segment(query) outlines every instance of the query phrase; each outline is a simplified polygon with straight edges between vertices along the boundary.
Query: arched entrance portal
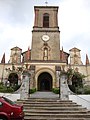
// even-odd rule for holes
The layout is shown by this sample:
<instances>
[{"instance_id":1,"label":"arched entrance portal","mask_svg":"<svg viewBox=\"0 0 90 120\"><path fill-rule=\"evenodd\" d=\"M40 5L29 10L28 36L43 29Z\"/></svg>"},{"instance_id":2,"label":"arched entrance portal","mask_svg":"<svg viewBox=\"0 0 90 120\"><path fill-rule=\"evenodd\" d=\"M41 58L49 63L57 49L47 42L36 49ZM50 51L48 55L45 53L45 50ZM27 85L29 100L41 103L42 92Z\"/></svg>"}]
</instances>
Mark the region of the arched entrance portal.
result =
<instances>
[{"instance_id":1,"label":"arched entrance portal","mask_svg":"<svg viewBox=\"0 0 90 120\"><path fill-rule=\"evenodd\" d=\"M44 72L40 74L38 78L38 90L41 91L50 91L52 88L52 77L49 73L45 72Z\"/></svg>"},{"instance_id":2,"label":"arched entrance portal","mask_svg":"<svg viewBox=\"0 0 90 120\"><path fill-rule=\"evenodd\" d=\"M8 78L8 82L9 81L11 86L18 85L18 75L15 73L11 73Z\"/></svg>"}]
</instances>

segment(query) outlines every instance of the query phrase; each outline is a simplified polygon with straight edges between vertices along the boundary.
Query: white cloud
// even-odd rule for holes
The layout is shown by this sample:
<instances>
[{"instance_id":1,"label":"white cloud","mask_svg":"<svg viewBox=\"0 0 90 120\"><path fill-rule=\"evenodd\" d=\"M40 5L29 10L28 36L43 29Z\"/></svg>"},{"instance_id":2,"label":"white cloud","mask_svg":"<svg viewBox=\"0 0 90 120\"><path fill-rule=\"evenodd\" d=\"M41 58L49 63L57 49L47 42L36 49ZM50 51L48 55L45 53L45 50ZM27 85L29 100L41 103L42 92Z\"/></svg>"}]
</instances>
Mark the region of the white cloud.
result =
<instances>
[{"instance_id":1,"label":"white cloud","mask_svg":"<svg viewBox=\"0 0 90 120\"><path fill-rule=\"evenodd\" d=\"M30 0L0 0L0 58L2 58L2 55L5 51L7 62L9 59L10 53L10 49L13 47L17 46L21 48L22 48L23 51L27 50L28 46L32 45L31 44L32 34L31 30L32 32L34 21L34 5L45 5L44 1L40 0L34 0L36 1ZM66 52L69 52L69 48L70 49L73 47L77 47L82 50L81 51L83 59L84 60L85 53L89 54L90 52L89 46L90 42L90 0L55 0L55 2L52 0L48 0L48 5L55 5L59 6L59 25L61 33L61 47L64 46L64 50L66 50Z\"/></svg>"},{"instance_id":2,"label":"white cloud","mask_svg":"<svg viewBox=\"0 0 90 120\"><path fill-rule=\"evenodd\" d=\"M14 27L9 24L2 24L1 28L5 29L1 32L0 38L1 50L1 56L5 51L7 54L7 50L9 50L13 47L17 46L23 49L23 51L27 50L28 48L29 45L30 47L31 39L31 31L29 27L27 26L17 26L15 27L14 25ZM10 55L7 56L6 54L7 57L5 58L8 59L7 62L9 59Z\"/></svg>"},{"instance_id":3,"label":"white cloud","mask_svg":"<svg viewBox=\"0 0 90 120\"><path fill-rule=\"evenodd\" d=\"M70 47L76 47L80 48L83 52L81 52L85 54L85 50L87 54L87 51L89 55L90 49L89 51L90 36L89 32L90 34L90 2L88 2L89 4L88 3L88 7L87 9L87 1L88 1L90 0L85 1L87 0L65 0L61 3L60 7L59 20L60 20L59 22L61 33L61 42L65 49L68 50L72 48ZM82 57L84 57L83 54ZM86 59L84 58L83 58L84 60Z\"/></svg>"}]
</instances>

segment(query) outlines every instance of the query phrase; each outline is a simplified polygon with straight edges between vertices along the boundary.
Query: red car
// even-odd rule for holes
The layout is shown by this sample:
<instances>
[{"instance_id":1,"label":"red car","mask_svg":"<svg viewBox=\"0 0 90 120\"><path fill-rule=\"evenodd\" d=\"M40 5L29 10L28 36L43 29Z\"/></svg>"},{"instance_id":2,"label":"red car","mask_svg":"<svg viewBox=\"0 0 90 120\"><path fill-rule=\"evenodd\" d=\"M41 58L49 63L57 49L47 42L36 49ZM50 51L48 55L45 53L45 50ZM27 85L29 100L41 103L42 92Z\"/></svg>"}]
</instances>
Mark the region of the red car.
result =
<instances>
[{"instance_id":1,"label":"red car","mask_svg":"<svg viewBox=\"0 0 90 120\"><path fill-rule=\"evenodd\" d=\"M5 97L0 97L0 120L24 120L24 115L23 108L22 104L21 106L16 104L16 103L12 101Z\"/></svg>"}]
</instances>

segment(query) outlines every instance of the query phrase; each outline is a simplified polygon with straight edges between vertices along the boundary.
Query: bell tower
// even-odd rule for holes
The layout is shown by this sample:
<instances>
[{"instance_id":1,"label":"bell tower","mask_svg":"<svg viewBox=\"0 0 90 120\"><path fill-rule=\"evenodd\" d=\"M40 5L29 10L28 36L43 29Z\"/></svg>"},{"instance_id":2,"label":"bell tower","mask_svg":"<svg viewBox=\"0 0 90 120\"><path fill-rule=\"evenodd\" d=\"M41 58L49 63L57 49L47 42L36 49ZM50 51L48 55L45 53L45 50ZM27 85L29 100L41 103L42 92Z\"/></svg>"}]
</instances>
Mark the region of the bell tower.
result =
<instances>
[{"instance_id":1,"label":"bell tower","mask_svg":"<svg viewBox=\"0 0 90 120\"><path fill-rule=\"evenodd\" d=\"M32 32L32 41L31 56L31 60L60 60L60 33L58 25L58 7L56 6L35 6L34 8L35 16L34 20L34 24Z\"/></svg>"}]
</instances>

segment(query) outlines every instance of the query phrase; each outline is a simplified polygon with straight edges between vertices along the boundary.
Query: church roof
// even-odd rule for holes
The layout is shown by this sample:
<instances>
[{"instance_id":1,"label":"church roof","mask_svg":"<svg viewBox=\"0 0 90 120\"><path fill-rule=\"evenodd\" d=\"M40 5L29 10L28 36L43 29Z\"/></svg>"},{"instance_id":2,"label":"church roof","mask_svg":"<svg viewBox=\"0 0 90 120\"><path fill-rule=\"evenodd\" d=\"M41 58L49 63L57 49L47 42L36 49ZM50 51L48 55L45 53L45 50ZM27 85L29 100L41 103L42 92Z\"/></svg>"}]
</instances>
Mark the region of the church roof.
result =
<instances>
[{"instance_id":1,"label":"church roof","mask_svg":"<svg viewBox=\"0 0 90 120\"><path fill-rule=\"evenodd\" d=\"M75 51L80 52L81 50L75 47L71 49L68 51L73 51L74 52Z\"/></svg>"},{"instance_id":2,"label":"church roof","mask_svg":"<svg viewBox=\"0 0 90 120\"><path fill-rule=\"evenodd\" d=\"M34 6L34 8L60 8L57 6Z\"/></svg>"},{"instance_id":3,"label":"church roof","mask_svg":"<svg viewBox=\"0 0 90 120\"><path fill-rule=\"evenodd\" d=\"M11 48L11 50L21 50L22 52L22 49L16 46L16 47Z\"/></svg>"}]
</instances>

